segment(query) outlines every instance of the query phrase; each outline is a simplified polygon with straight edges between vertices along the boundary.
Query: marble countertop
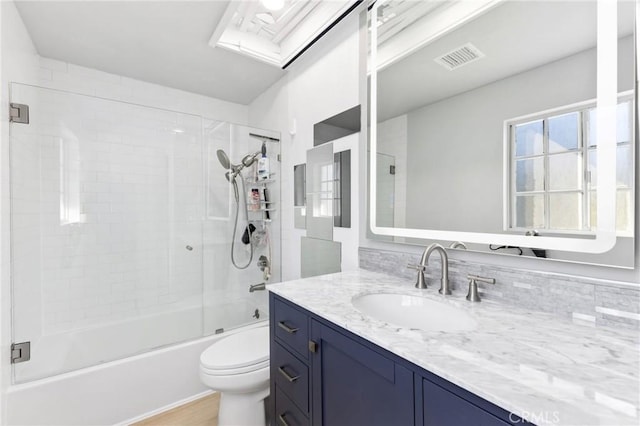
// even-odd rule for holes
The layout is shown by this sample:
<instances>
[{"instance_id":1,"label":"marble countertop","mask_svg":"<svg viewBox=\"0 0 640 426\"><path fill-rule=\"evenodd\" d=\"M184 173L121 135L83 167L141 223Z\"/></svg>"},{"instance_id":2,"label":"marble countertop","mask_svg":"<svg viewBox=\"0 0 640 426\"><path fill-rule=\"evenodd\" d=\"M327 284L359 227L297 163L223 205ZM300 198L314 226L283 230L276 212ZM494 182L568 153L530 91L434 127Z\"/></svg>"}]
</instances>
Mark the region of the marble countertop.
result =
<instances>
[{"instance_id":1,"label":"marble countertop","mask_svg":"<svg viewBox=\"0 0 640 426\"><path fill-rule=\"evenodd\" d=\"M414 289L414 282L364 270L357 270L268 285L268 290L477 395L511 412L540 425L640 425L640 340L637 331L579 325L550 314L530 311L489 301L472 303L465 300L465 294L459 293L444 298L432 287L426 290ZM439 332L400 328L368 317L354 308L351 301L355 296L367 293L398 293L421 296L458 306L470 313L479 322L476 330L462 332Z\"/></svg>"}]
</instances>

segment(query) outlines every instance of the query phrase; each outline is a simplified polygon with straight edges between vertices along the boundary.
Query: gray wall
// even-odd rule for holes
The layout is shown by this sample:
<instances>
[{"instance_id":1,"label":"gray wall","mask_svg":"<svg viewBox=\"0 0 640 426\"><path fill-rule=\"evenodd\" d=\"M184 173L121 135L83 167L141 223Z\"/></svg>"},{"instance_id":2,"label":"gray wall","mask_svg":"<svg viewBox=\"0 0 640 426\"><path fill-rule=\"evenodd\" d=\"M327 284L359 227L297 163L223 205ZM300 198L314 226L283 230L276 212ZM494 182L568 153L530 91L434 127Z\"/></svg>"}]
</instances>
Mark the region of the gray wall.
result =
<instances>
[{"instance_id":1,"label":"gray wall","mask_svg":"<svg viewBox=\"0 0 640 426\"><path fill-rule=\"evenodd\" d=\"M435 103L408 113L408 141L407 158L409 175L407 179L407 200L406 223L408 228L441 229L459 231L502 232L503 186L503 128L504 120L594 98L596 94L596 55L593 49ZM630 37L622 40L619 55L619 92L633 88L633 42Z\"/></svg>"}]
</instances>

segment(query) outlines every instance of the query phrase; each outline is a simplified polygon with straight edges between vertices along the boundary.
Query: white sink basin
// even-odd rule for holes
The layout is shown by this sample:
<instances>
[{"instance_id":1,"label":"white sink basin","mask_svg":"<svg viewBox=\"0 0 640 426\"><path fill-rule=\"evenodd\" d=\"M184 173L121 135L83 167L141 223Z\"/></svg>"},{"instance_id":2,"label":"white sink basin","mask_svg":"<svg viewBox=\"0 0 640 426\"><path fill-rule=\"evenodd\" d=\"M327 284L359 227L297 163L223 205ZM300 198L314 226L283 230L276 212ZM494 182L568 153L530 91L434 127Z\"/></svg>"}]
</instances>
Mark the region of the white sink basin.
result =
<instances>
[{"instance_id":1,"label":"white sink basin","mask_svg":"<svg viewBox=\"0 0 640 426\"><path fill-rule=\"evenodd\" d=\"M354 297L351 302L357 310L375 319L403 328L418 329L428 331L468 331L477 328L477 321L465 311L448 304L417 296L383 293L381 294L367 294Z\"/></svg>"}]
</instances>

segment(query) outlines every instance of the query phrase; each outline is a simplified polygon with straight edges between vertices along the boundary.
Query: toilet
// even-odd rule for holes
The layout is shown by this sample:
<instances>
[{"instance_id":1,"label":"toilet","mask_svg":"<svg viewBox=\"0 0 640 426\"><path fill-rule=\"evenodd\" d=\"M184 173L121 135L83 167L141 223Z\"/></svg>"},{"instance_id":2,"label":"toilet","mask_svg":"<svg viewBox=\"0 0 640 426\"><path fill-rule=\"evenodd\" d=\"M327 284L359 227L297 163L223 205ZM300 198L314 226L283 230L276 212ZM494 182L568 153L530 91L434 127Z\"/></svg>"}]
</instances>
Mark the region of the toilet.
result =
<instances>
[{"instance_id":1,"label":"toilet","mask_svg":"<svg viewBox=\"0 0 640 426\"><path fill-rule=\"evenodd\" d=\"M269 395L269 329L266 325L234 333L215 342L202 353L200 359L200 380L207 386L221 393L218 421L219 426L262 426L266 424L265 417L264 399Z\"/></svg>"}]
</instances>

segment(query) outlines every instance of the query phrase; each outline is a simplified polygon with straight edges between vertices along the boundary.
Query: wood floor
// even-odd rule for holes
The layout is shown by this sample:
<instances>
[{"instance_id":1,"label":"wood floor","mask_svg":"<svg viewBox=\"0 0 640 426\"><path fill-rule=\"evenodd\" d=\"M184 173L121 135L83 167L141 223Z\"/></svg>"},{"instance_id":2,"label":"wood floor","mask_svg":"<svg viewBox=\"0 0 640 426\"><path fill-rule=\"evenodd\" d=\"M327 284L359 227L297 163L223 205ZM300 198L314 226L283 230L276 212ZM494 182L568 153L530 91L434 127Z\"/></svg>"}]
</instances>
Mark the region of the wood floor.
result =
<instances>
[{"instance_id":1,"label":"wood floor","mask_svg":"<svg viewBox=\"0 0 640 426\"><path fill-rule=\"evenodd\" d=\"M218 413L220 397L220 393L215 393L202 398L180 406L133 424L130 426L217 426L218 422Z\"/></svg>"}]
</instances>

